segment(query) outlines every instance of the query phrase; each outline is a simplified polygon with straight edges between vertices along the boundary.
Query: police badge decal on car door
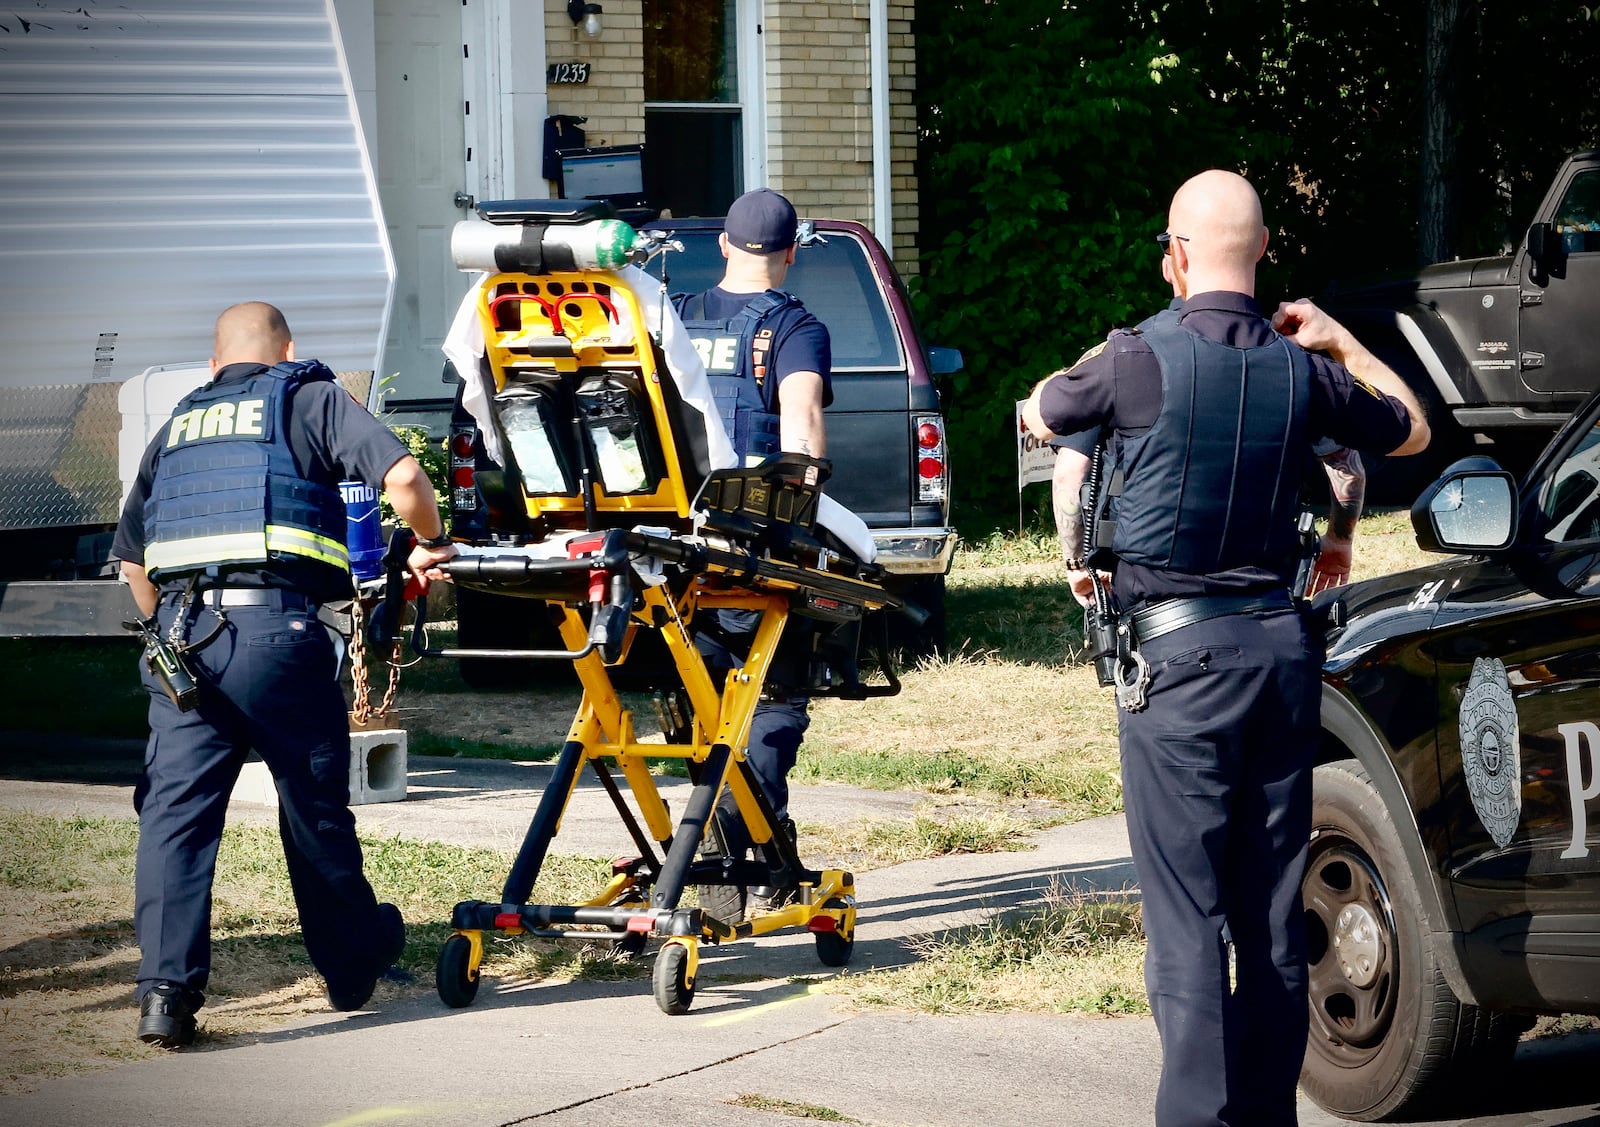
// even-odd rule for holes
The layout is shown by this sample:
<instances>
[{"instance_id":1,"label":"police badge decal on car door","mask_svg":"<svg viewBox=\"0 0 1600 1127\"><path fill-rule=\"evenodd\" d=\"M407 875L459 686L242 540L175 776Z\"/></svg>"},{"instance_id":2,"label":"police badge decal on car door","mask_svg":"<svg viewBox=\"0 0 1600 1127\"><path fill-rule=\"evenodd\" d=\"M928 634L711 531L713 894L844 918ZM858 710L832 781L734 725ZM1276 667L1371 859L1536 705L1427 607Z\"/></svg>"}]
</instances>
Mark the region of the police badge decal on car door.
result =
<instances>
[{"instance_id":1,"label":"police badge decal on car door","mask_svg":"<svg viewBox=\"0 0 1600 1127\"><path fill-rule=\"evenodd\" d=\"M1519 824L1521 812L1520 755L1517 713L1504 664L1498 658L1480 657L1474 661L1472 673L1459 712L1460 746L1463 768L1472 804L1486 830L1500 849L1508 846Z\"/></svg>"}]
</instances>

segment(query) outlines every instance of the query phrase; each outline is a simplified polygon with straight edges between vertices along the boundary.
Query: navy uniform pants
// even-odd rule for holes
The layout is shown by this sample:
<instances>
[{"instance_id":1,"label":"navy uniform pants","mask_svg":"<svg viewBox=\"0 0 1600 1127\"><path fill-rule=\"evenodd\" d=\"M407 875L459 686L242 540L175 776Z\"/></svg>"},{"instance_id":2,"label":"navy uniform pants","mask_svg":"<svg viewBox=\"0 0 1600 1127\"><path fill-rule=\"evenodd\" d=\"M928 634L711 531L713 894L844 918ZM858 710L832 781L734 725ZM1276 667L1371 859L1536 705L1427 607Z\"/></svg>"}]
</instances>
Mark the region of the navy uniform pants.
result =
<instances>
[{"instance_id":1,"label":"navy uniform pants","mask_svg":"<svg viewBox=\"0 0 1600 1127\"><path fill-rule=\"evenodd\" d=\"M752 718L746 757L777 817L787 817L788 775L795 765L799 748L809 724L808 697L783 695L781 691L770 699L764 696ZM715 629L696 631L696 645L705 660L719 692L729 670L742 666L760 620L760 611L723 610L715 612ZM730 792L725 789L719 801L718 819L731 854L742 855L750 846L750 839ZM769 684L782 680L794 685L800 670L786 668L786 660L807 624L790 618L769 675Z\"/></svg>"},{"instance_id":2,"label":"navy uniform pants","mask_svg":"<svg viewBox=\"0 0 1600 1127\"><path fill-rule=\"evenodd\" d=\"M348 802L349 739L346 706L336 676L336 651L312 604L297 594L272 592L273 605L222 608L229 623L215 639L188 659L201 687L201 704L182 714L145 669L151 731L135 805L141 823L136 866L135 926L142 956L136 993L141 997L160 982L180 985L198 1005L210 974L212 883L227 803L248 751L253 748L271 769L279 798L279 829L306 948L316 969L331 983L341 985L371 972L371 940L380 930L374 893L362 872L362 856ZM211 610L191 607L185 632L190 639L202 638L218 623ZM178 610L177 597L164 594L157 612L164 638Z\"/></svg>"},{"instance_id":3,"label":"navy uniform pants","mask_svg":"<svg viewBox=\"0 0 1600 1127\"><path fill-rule=\"evenodd\" d=\"M1174 631L1140 647L1150 666L1149 704L1141 713L1118 712L1124 798L1147 938L1146 985L1164 1054L1155 1121L1163 1127L1228 1124L1258 1127L1296 1123L1296 1089L1308 1028L1305 934L1300 889L1310 830L1310 772L1319 731L1320 655L1299 614L1290 610L1215 618Z\"/></svg>"}]
</instances>

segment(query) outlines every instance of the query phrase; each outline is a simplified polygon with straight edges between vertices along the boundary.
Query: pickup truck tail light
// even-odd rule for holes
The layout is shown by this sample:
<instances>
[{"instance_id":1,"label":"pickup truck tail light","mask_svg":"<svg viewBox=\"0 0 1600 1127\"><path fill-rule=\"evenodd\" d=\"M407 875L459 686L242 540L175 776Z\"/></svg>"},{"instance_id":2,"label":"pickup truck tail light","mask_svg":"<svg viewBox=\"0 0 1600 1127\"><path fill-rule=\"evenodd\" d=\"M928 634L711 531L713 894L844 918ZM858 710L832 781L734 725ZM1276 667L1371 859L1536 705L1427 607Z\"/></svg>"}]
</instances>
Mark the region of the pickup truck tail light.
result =
<instances>
[{"instance_id":1,"label":"pickup truck tail light","mask_svg":"<svg viewBox=\"0 0 1600 1127\"><path fill-rule=\"evenodd\" d=\"M948 488L948 469L943 418L938 415L912 415L912 421L915 449L917 490L915 499L919 503L939 503L946 499Z\"/></svg>"},{"instance_id":2,"label":"pickup truck tail light","mask_svg":"<svg viewBox=\"0 0 1600 1127\"><path fill-rule=\"evenodd\" d=\"M475 513L478 508L478 497L475 485L475 459L474 448L477 435L476 428L470 425L456 425L452 430L448 449L449 459L449 475L452 509L459 513Z\"/></svg>"}]
</instances>

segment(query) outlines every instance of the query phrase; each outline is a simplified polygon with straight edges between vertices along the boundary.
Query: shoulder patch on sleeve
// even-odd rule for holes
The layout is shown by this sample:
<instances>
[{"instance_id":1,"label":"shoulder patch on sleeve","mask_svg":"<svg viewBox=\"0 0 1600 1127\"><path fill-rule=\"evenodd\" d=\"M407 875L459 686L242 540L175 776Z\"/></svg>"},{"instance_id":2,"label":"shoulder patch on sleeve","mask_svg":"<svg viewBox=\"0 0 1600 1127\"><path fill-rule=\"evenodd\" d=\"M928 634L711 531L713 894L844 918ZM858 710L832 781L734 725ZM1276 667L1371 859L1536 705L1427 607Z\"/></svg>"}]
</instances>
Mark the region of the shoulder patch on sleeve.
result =
<instances>
[{"instance_id":1,"label":"shoulder patch on sleeve","mask_svg":"<svg viewBox=\"0 0 1600 1127\"><path fill-rule=\"evenodd\" d=\"M1074 363L1071 367L1076 367L1092 359L1100 354L1105 348L1107 342L1102 341L1084 352Z\"/></svg>"},{"instance_id":2,"label":"shoulder patch on sleeve","mask_svg":"<svg viewBox=\"0 0 1600 1127\"><path fill-rule=\"evenodd\" d=\"M1384 399L1384 395L1363 379L1351 372L1351 377L1355 387L1365 392L1374 398L1380 400Z\"/></svg>"}]
</instances>

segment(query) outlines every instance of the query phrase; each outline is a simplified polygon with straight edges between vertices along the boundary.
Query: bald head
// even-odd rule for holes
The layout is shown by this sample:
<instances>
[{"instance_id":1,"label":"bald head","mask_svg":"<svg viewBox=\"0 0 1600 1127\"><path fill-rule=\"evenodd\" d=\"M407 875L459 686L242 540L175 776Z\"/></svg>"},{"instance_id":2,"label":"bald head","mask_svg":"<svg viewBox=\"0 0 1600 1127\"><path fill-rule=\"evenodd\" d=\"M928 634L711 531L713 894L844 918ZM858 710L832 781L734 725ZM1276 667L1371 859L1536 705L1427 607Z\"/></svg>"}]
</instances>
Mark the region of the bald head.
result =
<instances>
[{"instance_id":1,"label":"bald head","mask_svg":"<svg viewBox=\"0 0 1600 1127\"><path fill-rule=\"evenodd\" d=\"M254 363L272 365L292 358L292 338L284 316L275 306L261 302L245 302L228 307L216 321L212 365L213 371L233 363Z\"/></svg>"},{"instance_id":2,"label":"bald head","mask_svg":"<svg viewBox=\"0 0 1600 1127\"><path fill-rule=\"evenodd\" d=\"M1169 208L1168 230L1184 240L1174 239L1174 268L1186 283L1184 293L1194 293L1225 289L1254 295L1255 266L1265 250L1267 238L1259 197L1248 181L1236 173L1212 168L1191 178L1178 189Z\"/></svg>"}]
</instances>

